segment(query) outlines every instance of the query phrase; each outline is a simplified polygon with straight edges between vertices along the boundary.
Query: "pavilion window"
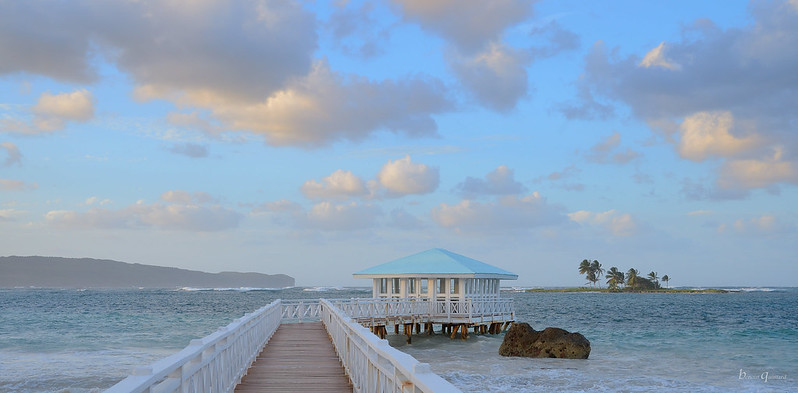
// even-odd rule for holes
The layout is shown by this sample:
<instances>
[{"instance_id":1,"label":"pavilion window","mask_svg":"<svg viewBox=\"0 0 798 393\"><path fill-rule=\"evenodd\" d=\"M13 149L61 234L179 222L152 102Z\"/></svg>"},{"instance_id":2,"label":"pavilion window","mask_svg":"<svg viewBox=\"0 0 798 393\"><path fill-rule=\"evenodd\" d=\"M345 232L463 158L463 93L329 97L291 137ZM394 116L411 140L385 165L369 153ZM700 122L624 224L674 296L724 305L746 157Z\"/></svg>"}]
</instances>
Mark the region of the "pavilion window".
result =
<instances>
[{"instance_id":1,"label":"pavilion window","mask_svg":"<svg viewBox=\"0 0 798 393\"><path fill-rule=\"evenodd\" d=\"M409 278L408 281L408 293L411 294L415 294L416 292L416 279L414 278Z\"/></svg>"},{"instance_id":2,"label":"pavilion window","mask_svg":"<svg viewBox=\"0 0 798 393\"><path fill-rule=\"evenodd\" d=\"M440 278L436 279L436 292L437 294L441 294L445 293L445 279L443 278Z\"/></svg>"},{"instance_id":3,"label":"pavilion window","mask_svg":"<svg viewBox=\"0 0 798 393\"><path fill-rule=\"evenodd\" d=\"M393 278L392 281L392 294L400 294L401 287L400 286L400 279L398 278Z\"/></svg>"},{"instance_id":4,"label":"pavilion window","mask_svg":"<svg viewBox=\"0 0 798 393\"><path fill-rule=\"evenodd\" d=\"M379 284L379 293L382 294L387 294L387 278L381 278Z\"/></svg>"},{"instance_id":5,"label":"pavilion window","mask_svg":"<svg viewBox=\"0 0 798 393\"><path fill-rule=\"evenodd\" d=\"M451 278L453 279L450 279L450 284L449 286L450 294L457 294L459 290L459 280L455 278Z\"/></svg>"},{"instance_id":6,"label":"pavilion window","mask_svg":"<svg viewBox=\"0 0 798 393\"><path fill-rule=\"evenodd\" d=\"M429 281L428 279L424 278L423 277L420 281L420 293L425 295L428 293Z\"/></svg>"}]
</instances>

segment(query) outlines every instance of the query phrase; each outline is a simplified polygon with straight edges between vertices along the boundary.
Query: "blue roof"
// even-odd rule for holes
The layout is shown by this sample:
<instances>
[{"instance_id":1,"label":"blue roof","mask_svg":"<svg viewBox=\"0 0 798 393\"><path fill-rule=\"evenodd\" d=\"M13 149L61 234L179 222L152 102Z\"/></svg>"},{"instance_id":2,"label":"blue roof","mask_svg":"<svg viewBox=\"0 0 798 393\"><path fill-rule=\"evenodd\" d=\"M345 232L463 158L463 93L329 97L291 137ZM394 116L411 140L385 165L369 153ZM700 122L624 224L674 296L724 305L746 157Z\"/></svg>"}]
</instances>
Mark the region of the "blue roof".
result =
<instances>
[{"instance_id":1,"label":"blue roof","mask_svg":"<svg viewBox=\"0 0 798 393\"><path fill-rule=\"evenodd\" d=\"M356 272L354 276L386 275L441 274L447 275L458 274L489 276L493 278L512 279L517 279L517 275L477 260L439 248L434 248Z\"/></svg>"}]
</instances>

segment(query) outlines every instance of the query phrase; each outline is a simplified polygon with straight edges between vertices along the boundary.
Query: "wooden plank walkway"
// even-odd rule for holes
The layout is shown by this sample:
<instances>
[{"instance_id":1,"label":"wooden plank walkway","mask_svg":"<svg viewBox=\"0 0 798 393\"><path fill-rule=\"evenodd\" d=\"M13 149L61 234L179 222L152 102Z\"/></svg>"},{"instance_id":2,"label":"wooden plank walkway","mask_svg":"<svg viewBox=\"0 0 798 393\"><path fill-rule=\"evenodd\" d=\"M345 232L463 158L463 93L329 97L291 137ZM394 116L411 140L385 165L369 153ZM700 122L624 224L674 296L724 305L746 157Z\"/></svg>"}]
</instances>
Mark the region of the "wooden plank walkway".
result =
<instances>
[{"instance_id":1,"label":"wooden plank walkway","mask_svg":"<svg viewBox=\"0 0 798 393\"><path fill-rule=\"evenodd\" d=\"M236 388L234 392L353 392L352 386L336 354L325 328L321 322L295 324L281 324L264 349L259 355L240 384Z\"/></svg>"}]
</instances>

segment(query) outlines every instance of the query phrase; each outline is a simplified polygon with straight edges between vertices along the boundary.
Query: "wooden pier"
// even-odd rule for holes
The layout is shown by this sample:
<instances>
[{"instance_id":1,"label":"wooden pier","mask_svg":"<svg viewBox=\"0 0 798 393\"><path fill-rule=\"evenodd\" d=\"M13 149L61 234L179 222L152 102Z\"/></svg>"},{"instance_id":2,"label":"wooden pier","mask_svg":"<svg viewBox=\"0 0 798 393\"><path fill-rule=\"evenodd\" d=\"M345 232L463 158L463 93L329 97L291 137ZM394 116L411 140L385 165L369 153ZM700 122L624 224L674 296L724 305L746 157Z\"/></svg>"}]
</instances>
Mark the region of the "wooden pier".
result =
<instances>
[{"instance_id":1,"label":"wooden pier","mask_svg":"<svg viewBox=\"0 0 798 393\"><path fill-rule=\"evenodd\" d=\"M281 324L235 390L241 392L352 392L353 388L342 366L322 322L305 323Z\"/></svg>"}]
</instances>

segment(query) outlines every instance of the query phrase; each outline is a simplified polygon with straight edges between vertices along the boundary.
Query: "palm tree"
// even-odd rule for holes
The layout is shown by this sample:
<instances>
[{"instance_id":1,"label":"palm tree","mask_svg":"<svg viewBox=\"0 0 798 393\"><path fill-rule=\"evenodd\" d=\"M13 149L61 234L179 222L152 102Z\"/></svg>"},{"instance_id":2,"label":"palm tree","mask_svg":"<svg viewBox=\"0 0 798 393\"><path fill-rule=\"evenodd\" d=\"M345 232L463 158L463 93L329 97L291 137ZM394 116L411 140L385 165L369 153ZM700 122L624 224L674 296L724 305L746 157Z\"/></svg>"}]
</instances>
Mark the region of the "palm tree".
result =
<instances>
[{"instance_id":1,"label":"palm tree","mask_svg":"<svg viewBox=\"0 0 798 393\"><path fill-rule=\"evenodd\" d=\"M587 278L589 282L591 280L590 279L589 275L592 270L590 261L586 259L585 259L580 263L579 268L579 272L580 274L584 274L588 276Z\"/></svg>"},{"instance_id":2,"label":"palm tree","mask_svg":"<svg viewBox=\"0 0 798 393\"><path fill-rule=\"evenodd\" d=\"M600 278L601 276L605 271L602 267L602 265L597 260L593 260L593 261L590 266L591 269L594 273L594 283L597 282L600 282ZM599 287L600 287L600 283L599 283Z\"/></svg>"},{"instance_id":3,"label":"palm tree","mask_svg":"<svg viewBox=\"0 0 798 393\"><path fill-rule=\"evenodd\" d=\"M655 287L659 288L658 276L656 272L653 271L648 274L648 278L654 283Z\"/></svg>"},{"instance_id":4,"label":"palm tree","mask_svg":"<svg viewBox=\"0 0 798 393\"><path fill-rule=\"evenodd\" d=\"M622 271L618 271L617 273L616 280L619 284L624 285L625 285L625 275Z\"/></svg>"},{"instance_id":5,"label":"palm tree","mask_svg":"<svg viewBox=\"0 0 798 393\"><path fill-rule=\"evenodd\" d=\"M635 268L630 268L627 273L626 276L626 281L628 285L634 289L635 288L638 281L638 272Z\"/></svg>"},{"instance_id":6,"label":"palm tree","mask_svg":"<svg viewBox=\"0 0 798 393\"><path fill-rule=\"evenodd\" d=\"M609 288L612 289L618 289L618 283L619 285L618 277L618 273L619 273L623 274L616 268L618 267L611 267L604 278L607 278L606 284L607 283Z\"/></svg>"},{"instance_id":7,"label":"palm tree","mask_svg":"<svg viewBox=\"0 0 798 393\"><path fill-rule=\"evenodd\" d=\"M594 288L595 286L595 284L598 279L596 276L596 272L595 271L591 269L588 273L587 276L587 280L592 283L591 284Z\"/></svg>"},{"instance_id":8,"label":"palm tree","mask_svg":"<svg viewBox=\"0 0 798 393\"><path fill-rule=\"evenodd\" d=\"M662 282L663 280L666 284L666 287L668 287L668 283L670 280L669 276L668 275L664 275L662 278Z\"/></svg>"}]
</instances>

